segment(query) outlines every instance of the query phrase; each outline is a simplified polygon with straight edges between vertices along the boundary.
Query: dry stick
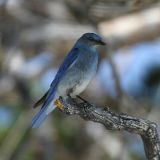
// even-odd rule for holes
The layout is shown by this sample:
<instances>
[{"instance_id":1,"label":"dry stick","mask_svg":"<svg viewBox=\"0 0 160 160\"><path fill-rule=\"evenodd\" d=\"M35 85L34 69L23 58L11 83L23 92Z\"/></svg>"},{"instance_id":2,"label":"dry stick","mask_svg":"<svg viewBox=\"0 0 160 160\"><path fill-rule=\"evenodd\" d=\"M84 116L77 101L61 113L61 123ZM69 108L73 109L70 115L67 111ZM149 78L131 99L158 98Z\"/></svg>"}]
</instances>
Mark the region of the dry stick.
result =
<instances>
[{"instance_id":1,"label":"dry stick","mask_svg":"<svg viewBox=\"0 0 160 160\"><path fill-rule=\"evenodd\" d=\"M148 160L160 160L160 143L159 136L157 131L157 127L155 123L148 120L143 119L130 116L126 114L120 113L115 113L110 110L107 108L102 108L98 107L95 105L88 102L77 103L76 101L70 98L68 100L64 100L64 99L60 97L59 99L64 106L64 109L61 111L63 112L70 115L78 115L85 120L89 120L103 124L108 130L117 130L121 131L123 130L127 131L131 133L135 133L141 136L144 145L146 156Z\"/></svg>"}]
</instances>

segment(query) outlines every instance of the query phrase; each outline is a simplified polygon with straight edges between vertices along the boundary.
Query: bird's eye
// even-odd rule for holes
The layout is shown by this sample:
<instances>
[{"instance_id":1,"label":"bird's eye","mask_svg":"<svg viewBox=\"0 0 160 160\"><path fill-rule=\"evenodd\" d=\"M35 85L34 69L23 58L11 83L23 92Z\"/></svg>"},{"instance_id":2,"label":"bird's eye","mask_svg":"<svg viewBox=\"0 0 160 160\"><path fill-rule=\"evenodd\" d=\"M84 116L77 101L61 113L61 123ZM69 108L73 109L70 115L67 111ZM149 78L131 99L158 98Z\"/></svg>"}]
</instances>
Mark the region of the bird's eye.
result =
<instances>
[{"instance_id":1,"label":"bird's eye","mask_svg":"<svg viewBox=\"0 0 160 160\"><path fill-rule=\"evenodd\" d=\"M96 40L92 37L88 37L88 38L90 41L94 41Z\"/></svg>"}]
</instances>

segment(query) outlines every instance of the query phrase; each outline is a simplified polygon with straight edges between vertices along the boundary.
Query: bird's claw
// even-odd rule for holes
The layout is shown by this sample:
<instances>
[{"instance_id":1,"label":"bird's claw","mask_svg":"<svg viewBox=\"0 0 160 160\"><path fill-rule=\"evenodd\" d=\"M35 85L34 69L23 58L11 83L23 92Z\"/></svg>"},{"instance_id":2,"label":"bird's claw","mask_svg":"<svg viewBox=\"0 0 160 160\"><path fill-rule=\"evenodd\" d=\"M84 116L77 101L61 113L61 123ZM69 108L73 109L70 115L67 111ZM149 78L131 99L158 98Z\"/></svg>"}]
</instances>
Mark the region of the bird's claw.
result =
<instances>
[{"instance_id":1,"label":"bird's claw","mask_svg":"<svg viewBox=\"0 0 160 160\"><path fill-rule=\"evenodd\" d=\"M54 104L58 109L63 110L64 110L64 106L63 105L60 101L61 100L57 99L54 101Z\"/></svg>"}]
</instances>

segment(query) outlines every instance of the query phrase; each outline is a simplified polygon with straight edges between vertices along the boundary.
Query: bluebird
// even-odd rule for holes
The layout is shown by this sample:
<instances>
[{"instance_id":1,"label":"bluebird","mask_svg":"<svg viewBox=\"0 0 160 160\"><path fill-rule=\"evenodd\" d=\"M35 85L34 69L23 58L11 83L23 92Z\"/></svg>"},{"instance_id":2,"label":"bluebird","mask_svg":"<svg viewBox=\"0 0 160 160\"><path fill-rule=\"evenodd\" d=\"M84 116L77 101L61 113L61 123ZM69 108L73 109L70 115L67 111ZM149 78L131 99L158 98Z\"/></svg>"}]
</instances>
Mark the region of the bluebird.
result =
<instances>
[{"instance_id":1,"label":"bluebird","mask_svg":"<svg viewBox=\"0 0 160 160\"><path fill-rule=\"evenodd\" d=\"M62 107L59 100L58 100L60 96L64 98L68 98L68 96L73 97L73 98L83 92L95 74L97 69L98 57L97 51L96 50L96 46L101 45L105 45L105 43L100 36L94 33L85 33L79 38L73 47L64 60L51 84L49 89L44 95L34 106L35 107L36 107L42 104L42 106L40 110L35 116L32 121L31 126L33 128L37 128L45 119L49 113L50 113L57 107L61 108Z\"/></svg>"}]
</instances>

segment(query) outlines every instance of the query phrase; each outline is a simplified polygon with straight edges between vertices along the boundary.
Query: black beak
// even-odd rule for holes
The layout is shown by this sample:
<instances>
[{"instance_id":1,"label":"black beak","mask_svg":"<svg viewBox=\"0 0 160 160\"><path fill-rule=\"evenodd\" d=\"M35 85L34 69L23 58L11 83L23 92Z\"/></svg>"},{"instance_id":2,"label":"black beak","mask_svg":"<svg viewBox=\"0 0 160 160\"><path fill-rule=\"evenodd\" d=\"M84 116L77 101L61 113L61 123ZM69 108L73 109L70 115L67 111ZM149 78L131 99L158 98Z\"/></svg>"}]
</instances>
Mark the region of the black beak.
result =
<instances>
[{"instance_id":1,"label":"black beak","mask_svg":"<svg viewBox=\"0 0 160 160\"><path fill-rule=\"evenodd\" d=\"M102 40L100 40L99 43L101 45L106 45L106 43Z\"/></svg>"}]
</instances>

